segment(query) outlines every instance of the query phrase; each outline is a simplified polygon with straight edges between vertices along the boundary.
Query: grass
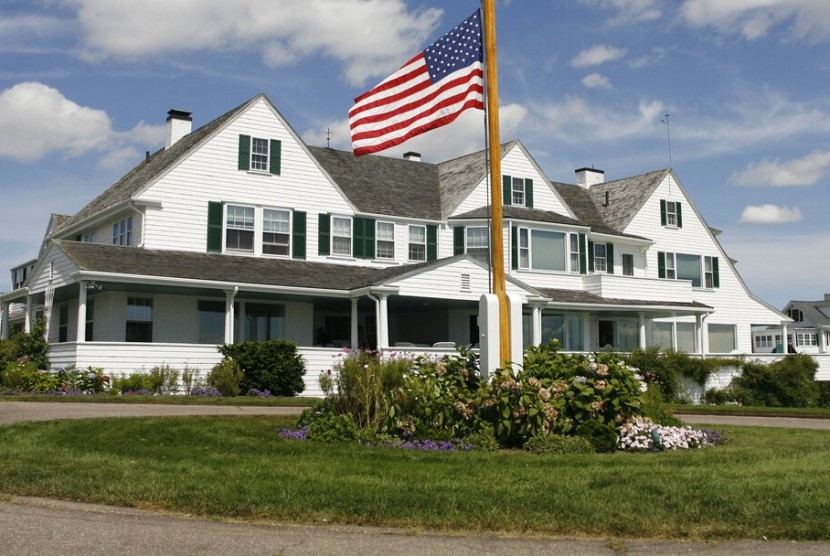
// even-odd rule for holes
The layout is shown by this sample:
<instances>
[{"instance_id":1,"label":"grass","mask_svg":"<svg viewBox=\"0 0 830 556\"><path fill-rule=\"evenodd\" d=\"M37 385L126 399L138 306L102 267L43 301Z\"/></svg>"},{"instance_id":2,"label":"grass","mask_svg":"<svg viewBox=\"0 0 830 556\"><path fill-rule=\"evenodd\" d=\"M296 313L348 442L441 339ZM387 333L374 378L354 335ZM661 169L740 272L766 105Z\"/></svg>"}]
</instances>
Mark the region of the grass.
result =
<instances>
[{"instance_id":1,"label":"grass","mask_svg":"<svg viewBox=\"0 0 830 556\"><path fill-rule=\"evenodd\" d=\"M111 395L63 396L43 394L15 394L13 395L0 395L0 403L7 401L31 402L72 403L124 403L185 405L278 406L304 407L313 405L319 398L285 397L265 397L249 396L223 397L207 397L176 395L155 396L151 395Z\"/></svg>"},{"instance_id":2,"label":"grass","mask_svg":"<svg viewBox=\"0 0 830 556\"><path fill-rule=\"evenodd\" d=\"M196 515L269 522L335 523L445 530L651 538L830 540L830 467L830 437L823 431L729 427L718 428L733 440L722 447L696 451L578 456L539 456L521 452L477 453L434 453L293 441L280 438L274 431L293 424L292 418L191 417L177 418L102 419L27 423L0 427L0 494L41 496L189 513Z\"/></svg>"},{"instance_id":3,"label":"grass","mask_svg":"<svg viewBox=\"0 0 830 556\"><path fill-rule=\"evenodd\" d=\"M671 412L678 414L717 415L754 416L779 417L792 417L807 418L830 419L830 408L795 408L777 407L743 406L703 405L673 405L669 407Z\"/></svg>"}]
</instances>

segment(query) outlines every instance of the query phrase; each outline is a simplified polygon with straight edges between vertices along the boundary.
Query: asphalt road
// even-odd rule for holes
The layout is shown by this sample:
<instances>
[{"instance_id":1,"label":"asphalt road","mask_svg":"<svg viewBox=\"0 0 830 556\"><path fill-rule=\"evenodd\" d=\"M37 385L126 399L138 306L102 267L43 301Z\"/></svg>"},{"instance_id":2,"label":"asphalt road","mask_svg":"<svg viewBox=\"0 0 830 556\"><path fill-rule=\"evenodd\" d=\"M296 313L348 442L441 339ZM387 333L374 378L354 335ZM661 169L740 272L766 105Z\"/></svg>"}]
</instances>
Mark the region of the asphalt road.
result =
<instances>
[{"instance_id":1,"label":"asphalt road","mask_svg":"<svg viewBox=\"0 0 830 556\"><path fill-rule=\"evenodd\" d=\"M57 556L136 555L218 555L368 555L401 556L450 554L460 556L487 554L516 556L546 554L579 555L671 555L687 554L751 556L829 555L829 543L747 541L695 542L584 538L545 538L456 533L448 534L421 531L328 525L285 525L245 523L200 519L191 516L31 497L4 497L0 494L0 554ZM24 421L121 416L298 414L303 408L248 406L178 406L147 404L113 404L0 402L0 425ZM803 427L826 428L830 421L814 419L782 419L731 417L681 416L689 423Z\"/></svg>"}]
</instances>

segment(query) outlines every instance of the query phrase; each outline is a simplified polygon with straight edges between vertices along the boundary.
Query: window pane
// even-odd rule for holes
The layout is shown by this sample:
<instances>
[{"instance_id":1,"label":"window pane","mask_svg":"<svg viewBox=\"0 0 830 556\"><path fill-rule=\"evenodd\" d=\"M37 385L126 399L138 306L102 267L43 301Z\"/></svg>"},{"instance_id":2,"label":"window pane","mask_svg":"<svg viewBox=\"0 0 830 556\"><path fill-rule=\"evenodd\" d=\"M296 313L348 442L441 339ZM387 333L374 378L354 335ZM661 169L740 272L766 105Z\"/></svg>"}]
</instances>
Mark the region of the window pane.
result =
<instances>
[{"instance_id":1,"label":"window pane","mask_svg":"<svg viewBox=\"0 0 830 556\"><path fill-rule=\"evenodd\" d=\"M678 253L676 256L676 262L677 278L680 279L691 280L693 287L701 287L701 275L700 256L683 254Z\"/></svg>"},{"instance_id":2,"label":"window pane","mask_svg":"<svg viewBox=\"0 0 830 556\"><path fill-rule=\"evenodd\" d=\"M524 178L517 178L513 177L512 180L512 197L511 201L513 205L521 206L525 205L524 190Z\"/></svg>"},{"instance_id":3,"label":"window pane","mask_svg":"<svg viewBox=\"0 0 830 556\"><path fill-rule=\"evenodd\" d=\"M652 339L651 346L659 346L665 348L673 348L672 339L672 333L673 323L669 322L653 322L652 335Z\"/></svg>"},{"instance_id":4,"label":"window pane","mask_svg":"<svg viewBox=\"0 0 830 556\"><path fill-rule=\"evenodd\" d=\"M697 351L696 344L695 325L692 323L687 323L679 322L675 324L676 328L677 344L678 344L676 350L688 353L694 353Z\"/></svg>"},{"instance_id":5,"label":"window pane","mask_svg":"<svg viewBox=\"0 0 830 556\"><path fill-rule=\"evenodd\" d=\"M264 139L254 138L253 137L251 147L251 169L255 170L264 171L268 170L268 141Z\"/></svg>"},{"instance_id":6,"label":"window pane","mask_svg":"<svg viewBox=\"0 0 830 556\"><path fill-rule=\"evenodd\" d=\"M338 255L351 255L351 223L351 219L335 217L332 220L332 253Z\"/></svg>"},{"instance_id":7,"label":"window pane","mask_svg":"<svg viewBox=\"0 0 830 556\"><path fill-rule=\"evenodd\" d=\"M280 339L284 337L284 327L285 313L284 306L280 305L260 304L249 303L245 305L246 319L246 339L249 341L262 341Z\"/></svg>"},{"instance_id":8,"label":"window pane","mask_svg":"<svg viewBox=\"0 0 830 556\"><path fill-rule=\"evenodd\" d=\"M533 269L542 270L565 270L565 258L566 254L564 238L565 234L556 232L537 230L531 230L531 242L532 264Z\"/></svg>"},{"instance_id":9,"label":"window pane","mask_svg":"<svg viewBox=\"0 0 830 556\"><path fill-rule=\"evenodd\" d=\"M377 225L376 236L378 240L393 241L394 239L394 224L390 223L383 222L379 222Z\"/></svg>"},{"instance_id":10,"label":"window pane","mask_svg":"<svg viewBox=\"0 0 830 556\"><path fill-rule=\"evenodd\" d=\"M565 346L564 321L564 315L548 315L542 314L542 343L544 344L553 339L559 340L561 346Z\"/></svg>"},{"instance_id":11,"label":"window pane","mask_svg":"<svg viewBox=\"0 0 830 556\"><path fill-rule=\"evenodd\" d=\"M638 322L630 319L622 319L617 321L616 332L617 330L617 348L622 351L630 351L638 347L639 347L639 329Z\"/></svg>"},{"instance_id":12,"label":"window pane","mask_svg":"<svg viewBox=\"0 0 830 556\"><path fill-rule=\"evenodd\" d=\"M727 324L708 324L709 351L713 353L730 353L736 348L735 339L735 326Z\"/></svg>"},{"instance_id":13,"label":"window pane","mask_svg":"<svg viewBox=\"0 0 830 556\"><path fill-rule=\"evenodd\" d=\"M412 260L421 261L426 260L426 228L423 226L409 226L409 245L408 249L409 253L409 259Z\"/></svg>"},{"instance_id":14,"label":"window pane","mask_svg":"<svg viewBox=\"0 0 830 556\"><path fill-rule=\"evenodd\" d=\"M628 276L633 276L633 254L623 254L622 257L623 271L623 275Z\"/></svg>"},{"instance_id":15,"label":"window pane","mask_svg":"<svg viewBox=\"0 0 830 556\"><path fill-rule=\"evenodd\" d=\"M576 315L572 315L567 317L568 336L566 349L572 351L584 351L583 332L582 317Z\"/></svg>"},{"instance_id":16,"label":"window pane","mask_svg":"<svg viewBox=\"0 0 830 556\"><path fill-rule=\"evenodd\" d=\"M224 342L225 315L225 303L222 301L198 301L198 343L203 344L220 344Z\"/></svg>"}]
</instances>

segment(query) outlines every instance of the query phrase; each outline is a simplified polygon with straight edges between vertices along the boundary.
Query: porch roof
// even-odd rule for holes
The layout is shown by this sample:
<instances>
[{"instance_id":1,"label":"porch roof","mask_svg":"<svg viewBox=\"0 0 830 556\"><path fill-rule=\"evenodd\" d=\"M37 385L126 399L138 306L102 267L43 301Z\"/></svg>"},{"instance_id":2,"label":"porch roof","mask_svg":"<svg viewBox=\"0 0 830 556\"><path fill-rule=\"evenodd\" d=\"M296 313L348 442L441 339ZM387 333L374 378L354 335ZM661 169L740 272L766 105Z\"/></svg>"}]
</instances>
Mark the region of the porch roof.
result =
<instances>
[{"instance_id":1,"label":"porch roof","mask_svg":"<svg viewBox=\"0 0 830 556\"><path fill-rule=\"evenodd\" d=\"M696 314L713 312L713 308L699 302L684 302L653 300L644 300L613 298L607 298L586 291L544 288L539 288L540 292L549 299L548 306L558 306L583 309L645 311L663 311L673 313L683 313Z\"/></svg>"},{"instance_id":2,"label":"porch roof","mask_svg":"<svg viewBox=\"0 0 830 556\"><path fill-rule=\"evenodd\" d=\"M449 259L383 268L343 264L311 262L303 260L282 259L166 250L158 250L62 240L53 240L54 244L83 272L106 274L116 280L120 277L145 277L149 279L168 279L190 281L203 285L207 282L259 286L287 287L346 292L373 286L379 286L410 273L445 263Z\"/></svg>"}]
</instances>

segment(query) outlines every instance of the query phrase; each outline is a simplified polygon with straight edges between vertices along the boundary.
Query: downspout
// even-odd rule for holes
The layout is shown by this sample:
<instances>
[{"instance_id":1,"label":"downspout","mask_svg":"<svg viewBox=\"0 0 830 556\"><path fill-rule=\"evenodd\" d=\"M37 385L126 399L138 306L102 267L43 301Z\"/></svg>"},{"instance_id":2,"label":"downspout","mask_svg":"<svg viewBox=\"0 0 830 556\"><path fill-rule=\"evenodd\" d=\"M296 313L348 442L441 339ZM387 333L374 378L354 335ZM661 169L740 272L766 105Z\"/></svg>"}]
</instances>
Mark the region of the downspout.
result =
<instances>
[{"instance_id":1,"label":"downspout","mask_svg":"<svg viewBox=\"0 0 830 556\"><path fill-rule=\"evenodd\" d=\"M706 359L706 351L704 348L704 329L705 321L710 315L709 313L701 314L699 332L698 330L701 353L701 359Z\"/></svg>"},{"instance_id":2,"label":"downspout","mask_svg":"<svg viewBox=\"0 0 830 556\"><path fill-rule=\"evenodd\" d=\"M134 211L135 213L139 215L141 223L141 235L140 242L135 247L144 247L145 229L145 213L140 210L134 206L134 201L130 200L128 203L128 207Z\"/></svg>"}]
</instances>

